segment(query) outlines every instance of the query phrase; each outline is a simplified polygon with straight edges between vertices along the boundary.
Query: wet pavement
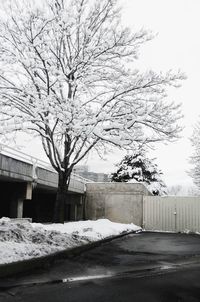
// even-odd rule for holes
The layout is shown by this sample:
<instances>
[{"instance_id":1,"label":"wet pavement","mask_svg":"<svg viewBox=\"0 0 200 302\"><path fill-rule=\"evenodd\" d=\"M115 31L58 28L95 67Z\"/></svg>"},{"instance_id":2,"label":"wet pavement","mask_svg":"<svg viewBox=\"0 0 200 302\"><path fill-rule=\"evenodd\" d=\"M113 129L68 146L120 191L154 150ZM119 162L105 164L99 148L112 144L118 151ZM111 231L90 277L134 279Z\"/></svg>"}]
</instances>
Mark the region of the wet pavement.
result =
<instances>
[{"instance_id":1,"label":"wet pavement","mask_svg":"<svg viewBox=\"0 0 200 302\"><path fill-rule=\"evenodd\" d=\"M136 301L200 301L200 267L200 235L195 235L164 233L147 233L132 234L102 245L73 258L60 261L47 268L34 271L26 274L20 275L10 278L4 278L0 280L0 301L38 301L96 301L132 301L132 297ZM170 300L165 300L171 296Z\"/></svg>"}]
</instances>

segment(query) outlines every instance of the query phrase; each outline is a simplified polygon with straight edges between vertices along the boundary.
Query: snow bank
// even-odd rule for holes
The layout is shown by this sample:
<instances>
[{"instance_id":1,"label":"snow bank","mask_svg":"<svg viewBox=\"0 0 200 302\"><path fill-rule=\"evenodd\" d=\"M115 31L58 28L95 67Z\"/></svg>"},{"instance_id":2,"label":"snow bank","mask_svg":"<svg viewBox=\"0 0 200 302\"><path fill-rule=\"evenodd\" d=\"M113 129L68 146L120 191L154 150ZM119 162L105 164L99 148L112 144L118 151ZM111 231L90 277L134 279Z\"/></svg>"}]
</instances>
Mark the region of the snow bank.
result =
<instances>
[{"instance_id":1,"label":"snow bank","mask_svg":"<svg viewBox=\"0 0 200 302\"><path fill-rule=\"evenodd\" d=\"M107 237L115 235L118 235L125 232L136 231L141 228L133 224L124 224L111 222L110 220L106 219L98 219L100 220L92 221L90 220L86 221L70 222L63 224L59 224L39 225L42 227L47 230L56 231L58 231L65 234L72 235L77 235L81 237L87 238L88 240L93 241L106 238ZM32 224L34 227L34 225L38 226L38 224Z\"/></svg>"},{"instance_id":2,"label":"snow bank","mask_svg":"<svg viewBox=\"0 0 200 302\"><path fill-rule=\"evenodd\" d=\"M71 222L63 224L51 224L45 225L37 223L30 223L26 220L22 221L12 220L8 218L2 218L0 221L0 264L33 258L42 256L66 249L72 248L111 236L121 234L125 232L136 231L141 228L133 224L126 224L114 223L106 219L102 219L95 221L87 221Z\"/></svg>"}]
</instances>

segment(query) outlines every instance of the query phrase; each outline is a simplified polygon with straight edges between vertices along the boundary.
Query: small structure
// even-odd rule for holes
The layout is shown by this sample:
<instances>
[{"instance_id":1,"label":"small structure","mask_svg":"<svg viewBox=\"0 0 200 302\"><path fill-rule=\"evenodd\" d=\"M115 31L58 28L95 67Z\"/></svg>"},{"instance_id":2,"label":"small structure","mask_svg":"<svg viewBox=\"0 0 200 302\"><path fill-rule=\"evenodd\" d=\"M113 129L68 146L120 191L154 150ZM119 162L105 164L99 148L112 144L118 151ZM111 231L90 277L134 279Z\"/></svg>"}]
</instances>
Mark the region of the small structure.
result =
<instances>
[{"instance_id":1,"label":"small structure","mask_svg":"<svg viewBox=\"0 0 200 302\"><path fill-rule=\"evenodd\" d=\"M115 222L128 223L133 223L137 225L142 226L143 222L143 196L152 195L146 188L143 184L135 183L115 183L86 183L86 219L93 219L106 218L110 220Z\"/></svg>"}]
</instances>

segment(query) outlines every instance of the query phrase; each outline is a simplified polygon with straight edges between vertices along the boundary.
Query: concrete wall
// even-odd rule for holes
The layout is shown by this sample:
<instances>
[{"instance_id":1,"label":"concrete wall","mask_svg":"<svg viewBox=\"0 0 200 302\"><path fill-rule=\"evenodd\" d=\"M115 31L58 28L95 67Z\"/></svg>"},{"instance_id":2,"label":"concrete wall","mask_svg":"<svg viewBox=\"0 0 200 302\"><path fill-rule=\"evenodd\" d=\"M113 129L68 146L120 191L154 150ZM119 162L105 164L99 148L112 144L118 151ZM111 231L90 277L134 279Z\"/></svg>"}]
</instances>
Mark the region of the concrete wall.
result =
<instances>
[{"instance_id":1,"label":"concrete wall","mask_svg":"<svg viewBox=\"0 0 200 302\"><path fill-rule=\"evenodd\" d=\"M40 188L52 189L56 190L58 186L58 175L56 172L50 171L47 170L39 167L37 167L35 172L36 178L35 180L37 184ZM79 194L84 194L85 188L85 186L83 182L81 182L77 179L76 179L72 176L70 180L69 187L69 191L72 192Z\"/></svg>"},{"instance_id":2,"label":"concrete wall","mask_svg":"<svg viewBox=\"0 0 200 302\"><path fill-rule=\"evenodd\" d=\"M86 186L86 200L85 211L86 219L93 219L106 218L110 220L115 222L128 223L133 223L142 226L143 214L143 195L151 195L147 189L141 184L119 183L87 183Z\"/></svg>"},{"instance_id":3,"label":"concrete wall","mask_svg":"<svg viewBox=\"0 0 200 302\"><path fill-rule=\"evenodd\" d=\"M9 180L26 181L32 181L33 171L32 165L10 157L5 155L0 154L0 178L8 178Z\"/></svg>"},{"instance_id":4,"label":"concrete wall","mask_svg":"<svg viewBox=\"0 0 200 302\"><path fill-rule=\"evenodd\" d=\"M1 179L9 181L24 182L33 182L39 186L40 188L44 188L48 190L56 190L58 185L58 173L39 167L34 167L34 165L2 154L0 154L0 182ZM85 184L72 175L69 186L69 191L75 193L80 194L84 194L85 188Z\"/></svg>"}]
</instances>

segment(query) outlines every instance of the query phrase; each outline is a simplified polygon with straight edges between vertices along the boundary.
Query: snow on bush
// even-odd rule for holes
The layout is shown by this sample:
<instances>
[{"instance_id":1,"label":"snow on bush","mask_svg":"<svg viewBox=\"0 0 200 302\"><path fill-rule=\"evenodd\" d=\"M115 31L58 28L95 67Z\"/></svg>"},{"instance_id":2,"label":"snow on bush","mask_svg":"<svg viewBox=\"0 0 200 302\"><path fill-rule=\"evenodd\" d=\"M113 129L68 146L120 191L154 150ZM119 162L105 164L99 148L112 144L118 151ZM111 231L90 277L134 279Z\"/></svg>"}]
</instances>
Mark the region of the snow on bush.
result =
<instances>
[{"instance_id":1,"label":"snow on bush","mask_svg":"<svg viewBox=\"0 0 200 302\"><path fill-rule=\"evenodd\" d=\"M144 147L137 150L133 151L132 155L126 155L117 166L117 171L111 174L111 181L114 182L143 183L149 191L154 195L166 195L167 192L165 183L162 179L162 172L158 168L157 164L155 163L155 159L149 159L147 156L147 151Z\"/></svg>"},{"instance_id":2,"label":"snow on bush","mask_svg":"<svg viewBox=\"0 0 200 302\"><path fill-rule=\"evenodd\" d=\"M73 222L62 224L53 224L45 225L37 223L31 223L25 220L12 220L8 218L2 218L0 221L0 264L23 260L42 256L63 250L86 244L90 242L105 238L113 235L117 235L125 232L136 231L141 229L133 224L125 224L113 223L106 219L102 219L97 221L87 221Z\"/></svg>"}]
</instances>

